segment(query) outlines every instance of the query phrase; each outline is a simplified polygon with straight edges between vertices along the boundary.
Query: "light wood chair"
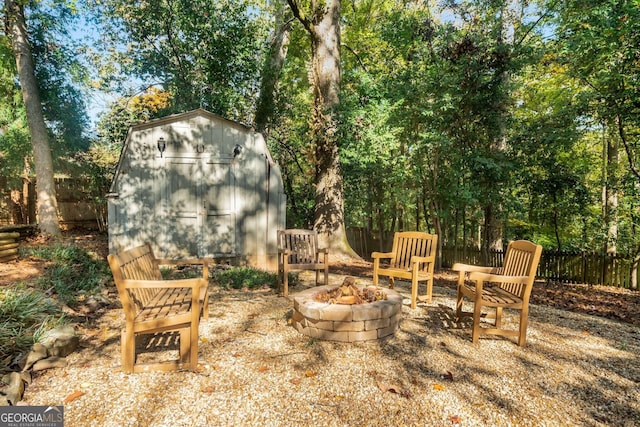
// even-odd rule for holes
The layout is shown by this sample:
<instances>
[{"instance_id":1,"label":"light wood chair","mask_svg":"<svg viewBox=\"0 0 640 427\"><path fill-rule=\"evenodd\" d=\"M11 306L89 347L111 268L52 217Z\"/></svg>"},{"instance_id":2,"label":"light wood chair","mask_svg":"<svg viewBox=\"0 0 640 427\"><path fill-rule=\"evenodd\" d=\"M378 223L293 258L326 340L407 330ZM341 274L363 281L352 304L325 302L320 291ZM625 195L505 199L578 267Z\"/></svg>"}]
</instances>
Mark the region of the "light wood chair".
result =
<instances>
[{"instance_id":1,"label":"light wood chair","mask_svg":"<svg viewBox=\"0 0 640 427\"><path fill-rule=\"evenodd\" d=\"M208 319L208 265L210 260L204 259L177 261L156 259L150 245L147 244L114 254L108 255L108 260L125 314L125 327L121 334L121 352L123 371L128 372L167 371L183 369L195 370L197 366L198 348L198 330L201 316ZM153 363L137 363L136 337L142 335L154 335L166 332L179 332L179 359L165 362ZM160 269L161 264L179 265L184 264L199 264L203 266L203 277L199 278L168 280L163 279Z\"/></svg>"},{"instance_id":2,"label":"light wood chair","mask_svg":"<svg viewBox=\"0 0 640 427\"><path fill-rule=\"evenodd\" d=\"M426 301L431 302L432 296L433 278L438 236L422 232L410 231L412 232L395 232L392 251L387 253L374 252L370 255L374 259L373 280L373 285L378 286L379 276L388 276L390 288L394 288L394 278L399 278L411 280L411 308L416 308L418 296L418 281L426 281ZM381 259L388 259L390 264L386 265L381 263Z\"/></svg>"},{"instance_id":3,"label":"light wood chair","mask_svg":"<svg viewBox=\"0 0 640 427\"><path fill-rule=\"evenodd\" d=\"M526 342L526 333L528 322L529 300L542 250L541 246L525 240L509 242L505 255L503 266L498 268L476 266L457 263L453 265L453 270L458 271L458 279L456 313L458 318L463 317L462 303L465 296L474 302L472 342L477 343L479 335L489 334L518 337L518 345L524 346ZM520 311L519 330L502 328L502 313L504 308ZM480 321L483 307L495 307L495 321L493 327L480 327Z\"/></svg>"},{"instance_id":4,"label":"light wood chair","mask_svg":"<svg viewBox=\"0 0 640 427\"><path fill-rule=\"evenodd\" d=\"M324 271L324 285L328 285L328 251L326 248L320 249L318 246L318 236L315 230L298 229L278 230L278 289L283 288L283 295L288 297L288 274L290 271L303 270L316 270L316 276L315 283L317 286L320 271Z\"/></svg>"}]
</instances>

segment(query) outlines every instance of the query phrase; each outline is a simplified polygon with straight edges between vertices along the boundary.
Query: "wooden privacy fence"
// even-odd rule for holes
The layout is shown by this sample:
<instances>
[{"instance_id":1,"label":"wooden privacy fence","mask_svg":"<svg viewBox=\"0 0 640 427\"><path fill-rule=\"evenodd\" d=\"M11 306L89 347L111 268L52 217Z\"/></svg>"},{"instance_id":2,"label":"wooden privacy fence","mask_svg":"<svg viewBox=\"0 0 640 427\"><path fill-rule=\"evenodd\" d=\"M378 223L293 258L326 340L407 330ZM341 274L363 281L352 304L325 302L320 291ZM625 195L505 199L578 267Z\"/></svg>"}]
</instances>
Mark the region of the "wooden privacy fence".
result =
<instances>
[{"instance_id":1,"label":"wooden privacy fence","mask_svg":"<svg viewBox=\"0 0 640 427\"><path fill-rule=\"evenodd\" d=\"M578 283L613 286L629 289L638 289L638 283L633 283L632 274L634 268L632 255L615 255L583 251L576 252L543 250L536 277L568 283ZM451 268L455 262L496 267L503 265L504 251L492 250L488 253L488 261L486 261L483 252L476 247L466 247L444 246L440 254L440 262L435 268ZM348 240L354 250L364 258L370 260L371 251L390 251L394 233L388 232L383 233L382 242L378 233L373 234L364 228L347 228L347 234Z\"/></svg>"},{"instance_id":2,"label":"wooden privacy fence","mask_svg":"<svg viewBox=\"0 0 640 427\"><path fill-rule=\"evenodd\" d=\"M633 258L631 256L606 254L591 252L572 252L543 250L537 273L537 277L551 280L555 280L567 283L578 283L613 286L630 289L637 289L637 283L632 283ZM449 268L456 262L493 266L501 266L504 256L504 251L498 250L491 250L488 255L488 262L485 262L483 253L478 248L442 247L442 268Z\"/></svg>"}]
</instances>

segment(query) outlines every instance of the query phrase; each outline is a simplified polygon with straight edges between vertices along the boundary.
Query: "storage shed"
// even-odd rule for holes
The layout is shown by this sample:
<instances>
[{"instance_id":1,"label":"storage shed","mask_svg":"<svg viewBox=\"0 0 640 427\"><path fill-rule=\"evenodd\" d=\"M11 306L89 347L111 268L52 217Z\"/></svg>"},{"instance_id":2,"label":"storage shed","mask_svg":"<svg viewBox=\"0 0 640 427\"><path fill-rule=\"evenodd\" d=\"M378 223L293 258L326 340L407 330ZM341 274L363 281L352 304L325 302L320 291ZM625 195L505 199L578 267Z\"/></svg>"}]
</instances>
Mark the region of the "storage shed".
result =
<instances>
[{"instance_id":1,"label":"storage shed","mask_svg":"<svg viewBox=\"0 0 640 427\"><path fill-rule=\"evenodd\" d=\"M277 230L285 228L285 197L280 169L273 160L262 135L247 127L204 110L200 109L130 126L108 195L108 215L109 249L111 253L149 242L157 257L173 259L207 257L230 259L237 265L249 265L267 270L276 269L277 243Z\"/></svg>"}]
</instances>

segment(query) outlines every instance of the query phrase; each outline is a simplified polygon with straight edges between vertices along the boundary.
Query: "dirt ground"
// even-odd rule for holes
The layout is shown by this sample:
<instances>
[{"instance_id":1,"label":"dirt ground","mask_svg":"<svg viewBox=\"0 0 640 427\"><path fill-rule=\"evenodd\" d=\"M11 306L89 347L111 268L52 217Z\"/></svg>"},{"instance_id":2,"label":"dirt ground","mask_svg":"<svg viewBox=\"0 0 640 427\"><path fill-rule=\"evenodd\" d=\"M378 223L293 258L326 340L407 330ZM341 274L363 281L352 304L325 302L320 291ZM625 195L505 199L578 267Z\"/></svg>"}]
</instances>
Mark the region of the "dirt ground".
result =
<instances>
[{"instance_id":1,"label":"dirt ground","mask_svg":"<svg viewBox=\"0 0 640 427\"><path fill-rule=\"evenodd\" d=\"M534 286L531 298L532 304L545 305L573 312L588 314L620 321L635 325L640 325L640 291L635 291L610 287L579 284L569 284L550 281L538 280ZM28 282L40 276L48 264L46 260L29 257L23 257L8 263L0 263L0 287L20 282ZM108 252L108 243L106 234L85 230L66 231L63 235L64 242L76 245L93 252L101 259L106 259ZM372 265L369 261L355 261L349 262L334 262L330 268L332 273L361 277L372 277ZM455 288L456 276L450 271L444 270L437 273L436 279L437 285ZM22 247L35 247L52 243L52 241L37 237L24 239L21 243Z\"/></svg>"}]
</instances>

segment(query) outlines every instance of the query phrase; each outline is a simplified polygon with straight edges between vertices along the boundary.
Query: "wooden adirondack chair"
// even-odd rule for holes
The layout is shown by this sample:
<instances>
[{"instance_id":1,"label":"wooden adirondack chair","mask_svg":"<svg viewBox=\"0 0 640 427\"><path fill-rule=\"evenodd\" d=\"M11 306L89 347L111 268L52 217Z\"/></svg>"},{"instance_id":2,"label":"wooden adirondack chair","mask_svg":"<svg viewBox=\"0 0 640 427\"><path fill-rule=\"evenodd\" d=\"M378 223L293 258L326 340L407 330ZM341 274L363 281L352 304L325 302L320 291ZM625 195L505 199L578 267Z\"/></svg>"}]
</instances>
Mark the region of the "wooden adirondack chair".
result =
<instances>
[{"instance_id":1,"label":"wooden adirondack chair","mask_svg":"<svg viewBox=\"0 0 640 427\"><path fill-rule=\"evenodd\" d=\"M416 308L418 296L418 281L426 281L426 302L431 302L432 296L433 276L438 236L422 232L413 232L396 232L391 252L387 253L375 252L371 255L374 261L373 282L374 287L378 285L379 276L388 276L390 288L394 288L394 278L410 279L412 284L411 299L411 308ZM389 266L380 263L382 259L389 259Z\"/></svg>"},{"instance_id":2,"label":"wooden adirondack chair","mask_svg":"<svg viewBox=\"0 0 640 427\"><path fill-rule=\"evenodd\" d=\"M526 342L526 333L528 321L529 300L542 250L541 246L525 240L509 242L505 256L503 266L499 268L482 267L458 263L454 264L453 270L459 271L456 313L459 319L463 315L462 308L463 297L467 297L474 302L472 341L477 343L479 335L490 334L508 336L517 336L519 345L524 346ZM520 310L520 321L518 330L501 328L502 312L504 308ZM495 322L492 328L480 327L480 320L483 307L495 307Z\"/></svg>"},{"instance_id":3,"label":"wooden adirondack chair","mask_svg":"<svg viewBox=\"0 0 640 427\"><path fill-rule=\"evenodd\" d=\"M283 283L283 295L288 297L288 272L298 270L316 270L316 276L315 284L318 285L319 271L324 271L324 285L328 285L328 249L318 249L318 238L316 230L292 229L278 231L278 289Z\"/></svg>"}]
</instances>

